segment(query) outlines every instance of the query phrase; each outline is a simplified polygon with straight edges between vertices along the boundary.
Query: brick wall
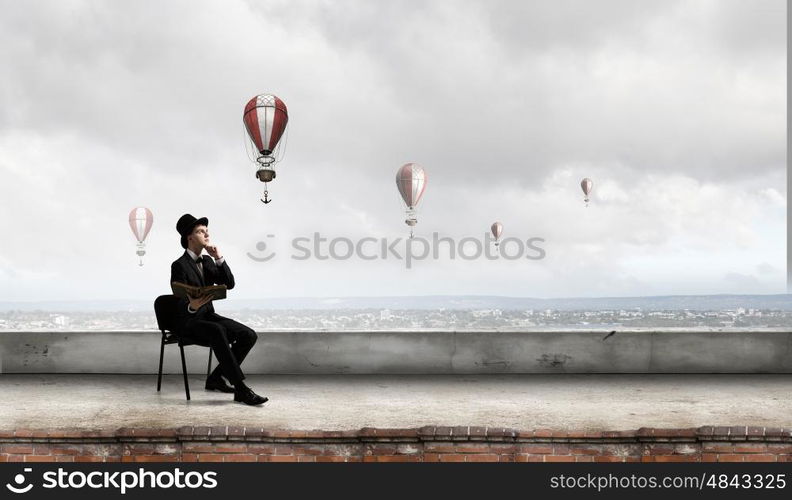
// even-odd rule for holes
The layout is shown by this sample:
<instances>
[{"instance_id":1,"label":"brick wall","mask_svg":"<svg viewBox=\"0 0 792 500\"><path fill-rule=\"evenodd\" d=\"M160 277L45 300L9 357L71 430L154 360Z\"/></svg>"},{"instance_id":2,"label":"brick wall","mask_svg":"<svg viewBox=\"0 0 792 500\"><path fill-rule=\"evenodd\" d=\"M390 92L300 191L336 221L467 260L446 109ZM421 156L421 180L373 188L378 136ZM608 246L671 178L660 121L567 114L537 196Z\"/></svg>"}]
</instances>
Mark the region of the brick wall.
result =
<instances>
[{"instance_id":1,"label":"brick wall","mask_svg":"<svg viewBox=\"0 0 792 500\"><path fill-rule=\"evenodd\" d=\"M792 428L736 427L705 427L685 429L663 429L643 428L635 431L587 432L540 430L530 431L484 427L429 427L414 429L385 429L365 428L353 431L296 431L241 427L183 427L176 429L124 428L112 431L56 430L30 430L0 431L0 462L330 462L744 462L792 462Z\"/></svg>"}]
</instances>

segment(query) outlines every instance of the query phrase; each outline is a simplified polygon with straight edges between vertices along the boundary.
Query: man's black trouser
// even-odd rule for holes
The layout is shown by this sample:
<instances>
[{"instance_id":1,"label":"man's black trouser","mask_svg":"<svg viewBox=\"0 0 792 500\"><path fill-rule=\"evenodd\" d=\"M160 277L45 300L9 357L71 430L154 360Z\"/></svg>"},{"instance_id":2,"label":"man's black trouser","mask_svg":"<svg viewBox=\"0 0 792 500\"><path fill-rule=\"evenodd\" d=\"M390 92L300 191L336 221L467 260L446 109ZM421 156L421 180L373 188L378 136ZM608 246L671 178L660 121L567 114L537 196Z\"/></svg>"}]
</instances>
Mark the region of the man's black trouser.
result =
<instances>
[{"instance_id":1,"label":"man's black trouser","mask_svg":"<svg viewBox=\"0 0 792 500\"><path fill-rule=\"evenodd\" d=\"M250 328L236 321L212 313L208 319L196 319L187 322L183 331L183 336L200 345L206 345L212 347L219 364L209 377L217 377L222 373L231 384L236 385L242 381L245 377L240 367L242 362L257 340L257 334Z\"/></svg>"}]
</instances>

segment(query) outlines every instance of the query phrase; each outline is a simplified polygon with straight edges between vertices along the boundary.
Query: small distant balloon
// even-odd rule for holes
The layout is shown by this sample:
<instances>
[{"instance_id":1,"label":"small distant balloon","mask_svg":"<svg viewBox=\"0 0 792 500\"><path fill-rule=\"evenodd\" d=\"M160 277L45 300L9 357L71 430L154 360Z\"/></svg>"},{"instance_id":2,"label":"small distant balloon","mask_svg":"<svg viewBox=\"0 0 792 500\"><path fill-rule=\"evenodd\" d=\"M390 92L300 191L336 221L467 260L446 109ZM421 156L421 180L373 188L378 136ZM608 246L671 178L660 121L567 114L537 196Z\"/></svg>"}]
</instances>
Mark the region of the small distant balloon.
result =
<instances>
[{"instance_id":1,"label":"small distant balloon","mask_svg":"<svg viewBox=\"0 0 792 500\"><path fill-rule=\"evenodd\" d=\"M145 254L145 240L151 229L153 222L153 214L148 208L142 207L135 207L129 214L128 221L134 235L138 242L137 247L137 254L140 258L139 266L143 266L143 262L142 258Z\"/></svg>"},{"instance_id":2,"label":"small distant balloon","mask_svg":"<svg viewBox=\"0 0 792 500\"><path fill-rule=\"evenodd\" d=\"M583 191L584 195L584 200L587 207L590 200L589 196L593 189L593 181L589 178L584 178L581 182L581 187Z\"/></svg>"},{"instance_id":3,"label":"small distant balloon","mask_svg":"<svg viewBox=\"0 0 792 500\"><path fill-rule=\"evenodd\" d=\"M500 237L502 233L503 227L502 223L495 221L491 226L491 232L495 239L495 246L498 246L499 244Z\"/></svg>"},{"instance_id":4,"label":"small distant balloon","mask_svg":"<svg viewBox=\"0 0 792 500\"><path fill-rule=\"evenodd\" d=\"M423 195L426 185L427 177L423 168L415 163L408 163L400 167L396 176L396 183L401 196L407 207L406 213L407 217L405 222L410 228L410 237L413 238L413 227L417 224L416 207Z\"/></svg>"}]
</instances>

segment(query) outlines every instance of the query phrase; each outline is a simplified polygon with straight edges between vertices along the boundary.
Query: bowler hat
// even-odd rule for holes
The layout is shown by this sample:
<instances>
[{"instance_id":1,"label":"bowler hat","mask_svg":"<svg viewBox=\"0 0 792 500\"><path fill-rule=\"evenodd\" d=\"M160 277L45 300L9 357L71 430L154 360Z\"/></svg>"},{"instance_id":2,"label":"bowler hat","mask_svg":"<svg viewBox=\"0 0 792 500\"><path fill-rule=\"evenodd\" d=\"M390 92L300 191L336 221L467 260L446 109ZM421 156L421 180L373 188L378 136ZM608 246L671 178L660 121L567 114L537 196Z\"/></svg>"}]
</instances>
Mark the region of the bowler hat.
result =
<instances>
[{"instance_id":1,"label":"bowler hat","mask_svg":"<svg viewBox=\"0 0 792 500\"><path fill-rule=\"evenodd\" d=\"M183 214L178 221L176 225L177 230L181 236L181 246L186 249L187 247L187 238L192 232L195 226L200 225L208 226L208 219L204 217L197 219L190 214Z\"/></svg>"}]
</instances>

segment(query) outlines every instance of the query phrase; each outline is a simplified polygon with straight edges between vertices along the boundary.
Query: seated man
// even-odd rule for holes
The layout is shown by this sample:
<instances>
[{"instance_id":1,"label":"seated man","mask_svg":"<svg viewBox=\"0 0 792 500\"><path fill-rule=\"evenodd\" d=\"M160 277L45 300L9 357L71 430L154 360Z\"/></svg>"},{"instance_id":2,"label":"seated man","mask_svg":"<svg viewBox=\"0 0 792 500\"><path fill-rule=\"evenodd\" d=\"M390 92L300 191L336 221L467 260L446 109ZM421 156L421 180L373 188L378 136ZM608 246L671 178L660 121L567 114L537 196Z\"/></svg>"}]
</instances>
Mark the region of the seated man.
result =
<instances>
[{"instance_id":1,"label":"seated man","mask_svg":"<svg viewBox=\"0 0 792 500\"><path fill-rule=\"evenodd\" d=\"M245 377L241 370L240 365L257 340L257 334L249 327L215 313L210 297L204 296L181 300L177 308L176 325L182 335L195 339L211 346L218 360L219 364L207 379L205 389L233 393L234 400L249 405L261 405L269 399L258 395L243 382ZM225 285L230 291L234 286L234 278L228 265L217 247L209 243L208 218L197 219L188 213L178 220L176 228L181 237L181 246L186 250L182 256L171 264L171 282L181 282L192 286ZM201 255L205 248L209 256ZM229 387L223 377L233 385Z\"/></svg>"}]
</instances>

